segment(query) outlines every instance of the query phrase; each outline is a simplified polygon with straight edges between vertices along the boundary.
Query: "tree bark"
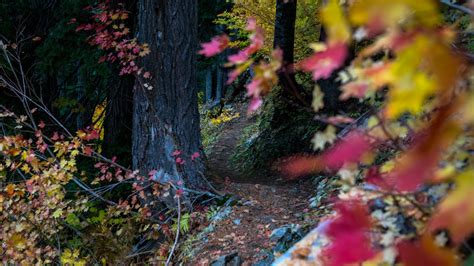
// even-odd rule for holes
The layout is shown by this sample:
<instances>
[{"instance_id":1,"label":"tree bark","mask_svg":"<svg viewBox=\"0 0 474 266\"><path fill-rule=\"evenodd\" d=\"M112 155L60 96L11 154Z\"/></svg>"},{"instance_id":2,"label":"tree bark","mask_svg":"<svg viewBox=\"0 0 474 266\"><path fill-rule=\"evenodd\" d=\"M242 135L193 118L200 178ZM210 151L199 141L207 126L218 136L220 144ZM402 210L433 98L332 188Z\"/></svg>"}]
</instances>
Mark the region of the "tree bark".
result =
<instances>
[{"instance_id":1,"label":"tree bark","mask_svg":"<svg viewBox=\"0 0 474 266\"><path fill-rule=\"evenodd\" d=\"M205 91L205 95L206 103L210 102L212 99L212 70L210 66L206 71Z\"/></svg>"},{"instance_id":2,"label":"tree bark","mask_svg":"<svg viewBox=\"0 0 474 266\"><path fill-rule=\"evenodd\" d=\"M277 0L276 3L275 26L274 33L274 49L278 48L282 50L283 54L283 66L279 76L280 84L287 90L296 93L298 84L296 82L294 74L294 52L295 30L297 0Z\"/></svg>"},{"instance_id":3,"label":"tree bark","mask_svg":"<svg viewBox=\"0 0 474 266\"><path fill-rule=\"evenodd\" d=\"M133 166L146 176L151 170L157 170L156 180L165 183L182 181L186 187L201 188L201 175L204 168L201 157L191 161L191 154L201 151L201 145L197 93L196 70L197 30L197 2L192 0L138 0L138 33L137 38L140 43L148 43L152 52L141 60L141 66L153 76L152 80L137 79L134 90L133 125L133 143L132 148ZM175 163L178 157L185 161L184 165ZM142 86L145 82L153 87L151 90ZM173 155L174 151L181 151L180 155Z\"/></svg>"},{"instance_id":4,"label":"tree bark","mask_svg":"<svg viewBox=\"0 0 474 266\"><path fill-rule=\"evenodd\" d=\"M110 157L117 156L119 162L125 165L131 165L130 155L132 138L132 120L133 92L131 89L134 83L134 79L130 77L118 77L112 78L110 86L107 93L107 101L104 124L104 132L103 151L106 156Z\"/></svg>"},{"instance_id":5,"label":"tree bark","mask_svg":"<svg viewBox=\"0 0 474 266\"><path fill-rule=\"evenodd\" d=\"M216 93L215 100L219 102L220 102L223 96L223 84L224 74L220 66L218 65L216 68Z\"/></svg>"}]
</instances>

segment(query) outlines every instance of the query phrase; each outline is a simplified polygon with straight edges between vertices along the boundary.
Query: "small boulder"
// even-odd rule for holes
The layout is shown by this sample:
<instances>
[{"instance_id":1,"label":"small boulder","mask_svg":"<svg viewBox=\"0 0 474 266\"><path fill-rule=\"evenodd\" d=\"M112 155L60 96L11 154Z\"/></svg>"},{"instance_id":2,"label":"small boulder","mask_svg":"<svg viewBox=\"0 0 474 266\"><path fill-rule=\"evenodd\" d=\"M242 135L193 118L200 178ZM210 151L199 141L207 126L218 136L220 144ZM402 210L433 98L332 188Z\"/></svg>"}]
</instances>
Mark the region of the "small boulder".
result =
<instances>
[{"instance_id":1,"label":"small boulder","mask_svg":"<svg viewBox=\"0 0 474 266\"><path fill-rule=\"evenodd\" d=\"M222 256L220 257L216 260L214 261L209 265L214 266L238 266L242 265L242 260L238 254L237 252Z\"/></svg>"},{"instance_id":2,"label":"small boulder","mask_svg":"<svg viewBox=\"0 0 474 266\"><path fill-rule=\"evenodd\" d=\"M273 253L283 253L295 243L301 239L305 234L305 233L301 226L296 224L290 224L273 230L270 236L270 240L276 242L275 246L273 249Z\"/></svg>"}]
</instances>

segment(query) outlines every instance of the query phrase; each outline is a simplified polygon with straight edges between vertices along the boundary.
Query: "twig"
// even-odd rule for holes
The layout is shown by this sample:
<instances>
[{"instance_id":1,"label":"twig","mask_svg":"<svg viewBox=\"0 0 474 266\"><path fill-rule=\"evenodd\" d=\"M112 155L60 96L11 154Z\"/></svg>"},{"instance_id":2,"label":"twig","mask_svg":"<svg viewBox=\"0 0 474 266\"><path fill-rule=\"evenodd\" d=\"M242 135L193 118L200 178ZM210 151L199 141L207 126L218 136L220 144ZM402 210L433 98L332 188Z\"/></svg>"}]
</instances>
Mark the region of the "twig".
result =
<instances>
[{"instance_id":1,"label":"twig","mask_svg":"<svg viewBox=\"0 0 474 266\"><path fill-rule=\"evenodd\" d=\"M472 16L474 15L474 11L464 6L459 5L452 3L448 0L440 0L441 3L446 5L452 8L456 9L465 13Z\"/></svg>"},{"instance_id":2,"label":"twig","mask_svg":"<svg viewBox=\"0 0 474 266\"><path fill-rule=\"evenodd\" d=\"M177 200L178 206L177 205L178 211L177 226L177 230L174 243L166 261L165 265L168 266L170 262L175 250L178 243L180 231L181 210L180 205L181 204L180 200L180 196L177 196Z\"/></svg>"}]
</instances>

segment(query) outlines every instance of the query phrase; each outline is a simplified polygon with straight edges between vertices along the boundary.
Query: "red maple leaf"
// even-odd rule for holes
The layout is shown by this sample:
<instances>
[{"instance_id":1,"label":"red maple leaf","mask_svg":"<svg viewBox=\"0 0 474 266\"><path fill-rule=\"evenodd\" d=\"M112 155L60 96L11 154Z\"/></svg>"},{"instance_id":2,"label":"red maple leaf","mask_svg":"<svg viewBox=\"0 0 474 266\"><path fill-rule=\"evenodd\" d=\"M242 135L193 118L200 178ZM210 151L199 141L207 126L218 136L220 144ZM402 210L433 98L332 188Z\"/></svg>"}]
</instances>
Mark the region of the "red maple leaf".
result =
<instances>
[{"instance_id":1,"label":"red maple leaf","mask_svg":"<svg viewBox=\"0 0 474 266\"><path fill-rule=\"evenodd\" d=\"M298 156L285 162L282 168L282 171L292 177L304 175L327 169L332 170L337 170L342 167L346 163L354 163L359 162L364 155L369 152L372 146L368 139L362 132L355 130L319 156Z\"/></svg>"},{"instance_id":2,"label":"red maple leaf","mask_svg":"<svg viewBox=\"0 0 474 266\"><path fill-rule=\"evenodd\" d=\"M342 43L338 43L327 47L326 50L316 53L310 57L304 60L300 64L301 68L305 71L312 72L314 80L318 80L322 78L328 79L334 71L342 66L347 56L347 49L346 45Z\"/></svg>"},{"instance_id":3,"label":"red maple leaf","mask_svg":"<svg viewBox=\"0 0 474 266\"><path fill-rule=\"evenodd\" d=\"M368 234L372 224L369 215L366 205L356 200L338 202L335 207L338 215L334 220L330 222L325 232L331 243L324 251L325 260L327 261L329 265L344 265L363 262L373 257L376 253L375 251L371 246L370 238Z\"/></svg>"}]
</instances>

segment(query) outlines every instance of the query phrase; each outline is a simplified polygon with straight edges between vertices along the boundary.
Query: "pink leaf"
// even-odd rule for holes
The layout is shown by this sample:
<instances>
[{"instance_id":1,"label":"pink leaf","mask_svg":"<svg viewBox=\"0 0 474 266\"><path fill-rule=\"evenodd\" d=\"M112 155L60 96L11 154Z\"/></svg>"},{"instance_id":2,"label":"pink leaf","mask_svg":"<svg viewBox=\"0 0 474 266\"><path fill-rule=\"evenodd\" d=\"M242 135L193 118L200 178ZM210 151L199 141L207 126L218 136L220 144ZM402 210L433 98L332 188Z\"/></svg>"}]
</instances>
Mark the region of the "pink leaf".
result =
<instances>
[{"instance_id":1,"label":"pink leaf","mask_svg":"<svg viewBox=\"0 0 474 266\"><path fill-rule=\"evenodd\" d=\"M262 80L260 79L253 79L250 83L246 85L247 91L247 96L254 97L258 97L260 94L260 86L262 82Z\"/></svg>"},{"instance_id":2,"label":"pink leaf","mask_svg":"<svg viewBox=\"0 0 474 266\"><path fill-rule=\"evenodd\" d=\"M330 46L325 50L321 52L316 53L310 57L306 59L301 62L301 67L304 71L313 72L313 80L318 80L322 78L328 79L334 71L342 66L347 56L347 47L342 43L338 44L334 44Z\"/></svg>"},{"instance_id":3,"label":"pink leaf","mask_svg":"<svg viewBox=\"0 0 474 266\"><path fill-rule=\"evenodd\" d=\"M236 54L231 55L228 57L228 61L233 64L240 64L244 62L249 59L249 54L244 50L245 51L240 51Z\"/></svg>"},{"instance_id":4,"label":"pink leaf","mask_svg":"<svg viewBox=\"0 0 474 266\"><path fill-rule=\"evenodd\" d=\"M257 97L256 99L255 97L251 99L249 106L249 112L253 112L257 110L258 110L258 109L262 104L263 103L262 99Z\"/></svg>"},{"instance_id":5,"label":"pink leaf","mask_svg":"<svg viewBox=\"0 0 474 266\"><path fill-rule=\"evenodd\" d=\"M43 122L42 119L38 125L38 128L43 129L45 126L44 120Z\"/></svg>"},{"instance_id":6,"label":"pink leaf","mask_svg":"<svg viewBox=\"0 0 474 266\"><path fill-rule=\"evenodd\" d=\"M366 94L369 87L367 83L359 82L351 82L341 87L343 88L342 89L342 93L340 97L339 96L340 100L346 100L352 97L357 98L364 98Z\"/></svg>"},{"instance_id":7,"label":"pink leaf","mask_svg":"<svg viewBox=\"0 0 474 266\"><path fill-rule=\"evenodd\" d=\"M335 125L351 123L355 122L353 121L355 120L349 117L347 117L338 115L336 116L328 117L326 121L330 124Z\"/></svg>"},{"instance_id":8,"label":"pink leaf","mask_svg":"<svg viewBox=\"0 0 474 266\"><path fill-rule=\"evenodd\" d=\"M206 57L210 57L220 53L221 52L228 46L229 40L228 36L224 34L224 35L217 36L213 38L212 38L210 42L201 44L202 48L198 53L205 56Z\"/></svg>"},{"instance_id":9,"label":"pink leaf","mask_svg":"<svg viewBox=\"0 0 474 266\"><path fill-rule=\"evenodd\" d=\"M368 140L364 134L358 131L353 131L343 139L337 143L331 148L322 155L322 160L325 165L332 170L336 170L343 166L346 163L354 163L359 162L363 155L364 155L370 150L371 146Z\"/></svg>"},{"instance_id":10,"label":"pink leaf","mask_svg":"<svg viewBox=\"0 0 474 266\"><path fill-rule=\"evenodd\" d=\"M195 159L200 157L200 153L198 152L194 152L191 156L191 160L194 161Z\"/></svg>"},{"instance_id":11,"label":"pink leaf","mask_svg":"<svg viewBox=\"0 0 474 266\"><path fill-rule=\"evenodd\" d=\"M357 131L353 131L326 151L321 156L310 156L306 155L288 159L283 165L281 170L292 178L317 172L326 169L333 170L337 170L342 167L346 163L358 163L364 155L372 149L372 145L363 133Z\"/></svg>"},{"instance_id":12,"label":"pink leaf","mask_svg":"<svg viewBox=\"0 0 474 266\"><path fill-rule=\"evenodd\" d=\"M238 68L233 70L228 74L228 77L227 84L230 84L237 79L237 77L241 74L241 70L239 70Z\"/></svg>"}]
</instances>

